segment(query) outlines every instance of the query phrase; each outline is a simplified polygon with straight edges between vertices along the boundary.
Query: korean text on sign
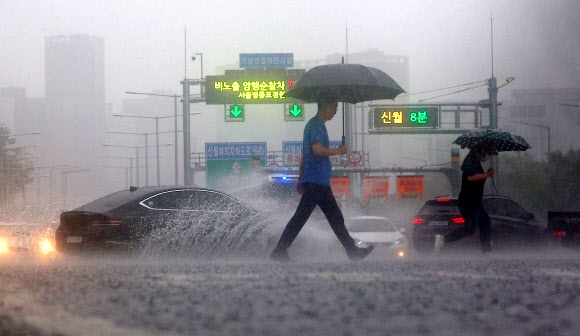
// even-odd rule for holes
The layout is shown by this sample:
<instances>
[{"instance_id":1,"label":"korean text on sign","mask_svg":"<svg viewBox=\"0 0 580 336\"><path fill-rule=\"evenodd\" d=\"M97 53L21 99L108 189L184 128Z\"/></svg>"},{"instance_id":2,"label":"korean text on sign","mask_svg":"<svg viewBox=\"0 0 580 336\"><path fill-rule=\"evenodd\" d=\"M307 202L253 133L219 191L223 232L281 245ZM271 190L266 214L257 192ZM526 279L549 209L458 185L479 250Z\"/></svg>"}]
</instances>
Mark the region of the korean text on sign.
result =
<instances>
[{"instance_id":1,"label":"korean text on sign","mask_svg":"<svg viewBox=\"0 0 580 336\"><path fill-rule=\"evenodd\" d=\"M266 143L206 143L206 159L245 159L243 158L251 159L253 154L258 154L262 158L266 157Z\"/></svg>"},{"instance_id":2,"label":"korean text on sign","mask_svg":"<svg viewBox=\"0 0 580 336\"><path fill-rule=\"evenodd\" d=\"M397 176L397 189L398 199L400 200L403 198L414 198L419 197L422 201L424 193L424 176Z\"/></svg>"},{"instance_id":3,"label":"korean text on sign","mask_svg":"<svg viewBox=\"0 0 580 336\"><path fill-rule=\"evenodd\" d=\"M403 111L384 111L382 116L381 117L383 123L386 124L402 124L404 116Z\"/></svg>"}]
</instances>

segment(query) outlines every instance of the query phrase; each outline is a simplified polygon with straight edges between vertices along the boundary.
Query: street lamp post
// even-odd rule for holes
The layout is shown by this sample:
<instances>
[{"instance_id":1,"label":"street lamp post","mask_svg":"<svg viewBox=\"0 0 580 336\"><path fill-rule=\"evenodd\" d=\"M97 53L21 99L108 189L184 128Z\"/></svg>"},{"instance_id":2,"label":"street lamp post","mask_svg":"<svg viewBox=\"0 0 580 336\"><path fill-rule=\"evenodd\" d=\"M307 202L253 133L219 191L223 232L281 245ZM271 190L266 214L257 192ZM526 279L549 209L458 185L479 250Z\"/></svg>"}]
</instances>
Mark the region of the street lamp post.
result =
<instances>
[{"instance_id":1,"label":"street lamp post","mask_svg":"<svg viewBox=\"0 0 580 336\"><path fill-rule=\"evenodd\" d=\"M190 97L190 85L204 85L205 81L203 80L196 80L185 78L181 83L183 87L183 97L189 97L186 99L182 99L183 103L183 132L184 154L184 185L188 186L193 184L193 181L191 171L191 152L190 145L191 147L190 107L190 103L201 102L205 101L204 97L194 98Z\"/></svg>"},{"instance_id":2,"label":"street lamp post","mask_svg":"<svg viewBox=\"0 0 580 336\"><path fill-rule=\"evenodd\" d=\"M164 116L158 117L160 116L150 117L143 116L127 115L120 115L116 114L112 116L119 117L139 118L144 119L155 119L155 126L156 144L157 160L156 158L157 170L156 168L157 174L157 185L160 185L160 171L159 150L159 119L169 118L174 116ZM175 130L175 134L177 134L177 130ZM162 132L165 133L169 133L167 132Z\"/></svg>"},{"instance_id":3,"label":"street lamp post","mask_svg":"<svg viewBox=\"0 0 580 336\"><path fill-rule=\"evenodd\" d=\"M527 125L534 126L546 129L547 130L548 144L548 153L552 152L551 151L551 134L550 127L547 126L530 123L522 122L518 121L510 120L510 122L515 123Z\"/></svg>"},{"instance_id":4,"label":"street lamp post","mask_svg":"<svg viewBox=\"0 0 580 336\"><path fill-rule=\"evenodd\" d=\"M170 131L165 132L147 133L124 132L110 131L106 133L119 134L145 135L145 164L146 172L145 170L146 180L146 186L149 186L148 175L148 136L151 135L156 134L158 137L158 134L165 133L170 133ZM174 144L167 144L159 145L158 142L155 146L157 150L156 156L157 158L157 168L159 171L159 160L160 156L159 149L160 146L165 146L172 145ZM160 177L158 173L157 185L160 185Z\"/></svg>"},{"instance_id":5,"label":"street lamp post","mask_svg":"<svg viewBox=\"0 0 580 336\"><path fill-rule=\"evenodd\" d=\"M149 93L133 92L127 92L124 93L142 95L152 96L169 97L173 97L174 101L174 139L175 143L174 150L174 159L175 181L175 185L179 185L178 176L178 137L178 127L177 98L182 97L178 95L169 95Z\"/></svg>"},{"instance_id":6,"label":"street lamp post","mask_svg":"<svg viewBox=\"0 0 580 336\"><path fill-rule=\"evenodd\" d=\"M110 166L104 165L100 165L97 167L109 168L124 169L125 171L125 189L129 189L129 171L128 173L129 168L128 167Z\"/></svg>"},{"instance_id":7,"label":"street lamp post","mask_svg":"<svg viewBox=\"0 0 580 336\"><path fill-rule=\"evenodd\" d=\"M128 180L129 184L132 184L133 180L133 157L112 156L111 156L100 156L103 157L109 158L128 159L129 161L129 165L128 170L129 168L130 175ZM104 167L117 168L122 168L120 167L116 167L106 166L102 166ZM126 167L121 167L124 168L128 168ZM127 181L127 176L126 179Z\"/></svg>"},{"instance_id":8,"label":"street lamp post","mask_svg":"<svg viewBox=\"0 0 580 336\"><path fill-rule=\"evenodd\" d=\"M145 148L145 168L146 182L146 186L149 186L148 177L148 148L154 146L148 146L147 136L155 133L143 133L121 132L109 132L107 133L126 134L145 135L145 146L125 146L117 145L103 144L103 146L119 147L134 148L136 149L137 161L137 180L139 179L138 168L138 148ZM168 143L166 144L156 144L155 147L157 147L157 161L159 164L159 157L160 159L159 151L158 147L167 146L172 146L172 143ZM169 133L167 132L158 132L161 133ZM158 181L158 185L160 185L159 180Z\"/></svg>"},{"instance_id":9,"label":"street lamp post","mask_svg":"<svg viewBox=\"0 0 580 336\"><path fill-rule=\"evenodd\" d=\"M203 53L193 53L192 60L195 61L196 59L195 55L198 55L200 58L200 79L202 80L204 79L203 70ZM200 88L200 96L203 97L204 97L204 85L201 85Z\"/></svg>"},{"instance_id":10,"label":"street lamp post","mask_svg":"<svg viewBox=\"0 0 580 336\"><path fill-rule=\"evenodd\" d=\"M49 168L53 169L54 168L65 168L68 166L64 165L55 165L51 166L44 166L36 167L37 169L37 208L40 204L40 170L42 169ZM52 169L51 172L52 174Z\"/></svg>"},{"instance_id":11,"label":"street lamp post","mask_svg":"<svg viewBox=\"0 0 580 336\"><path fill-rule=\"evenodd\" d=\"M61 205L63 209L66 209L67 204L66 199L67 201L67 190L68 192L67 179L68 175L74 173L88 172L92 170L88 169L71 169L69 170L62 170L61 173Z\"/></svg>"},{"instance_id":12,"label":"street lamp post","mask_svg":"<svg viewBox=\"0 0 580 336\"><path fill-rule=\"evenodd\" d=\"M135 163L136 177L135 186L139 187L139 148L145 148L142 146L125 146L121 145L103 144L103 146L107 147L111 147L128 148L135 149L135 155L136 165ZM131 184L132 182L132 171L131 173Z\"/></svg>"},{"instance_id":13,"label":"street lamp post","mask_svg":"<svg viewBox=\"0 0 580 336\"><path fill-rule=\"evenodd\" d=\"M75 169L79 167L69 167L65 165L66 166L56 166L52 168L50 168L50 174L49 197L49 205L48 209L51 217L52 215L52 210L53 202L52 204L53 186L53 172L58 170L62 170L68 168Z\"/></svg>"}]
</instances>

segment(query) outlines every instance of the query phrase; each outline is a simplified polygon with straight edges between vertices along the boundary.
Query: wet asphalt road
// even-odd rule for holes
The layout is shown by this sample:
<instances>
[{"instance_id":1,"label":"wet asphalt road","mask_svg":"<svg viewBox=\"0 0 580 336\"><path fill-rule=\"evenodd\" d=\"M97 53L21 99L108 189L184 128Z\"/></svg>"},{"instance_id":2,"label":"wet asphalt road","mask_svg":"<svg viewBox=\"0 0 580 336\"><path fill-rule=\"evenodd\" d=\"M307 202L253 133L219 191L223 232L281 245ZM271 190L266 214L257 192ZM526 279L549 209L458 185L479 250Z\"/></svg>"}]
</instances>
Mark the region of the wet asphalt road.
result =
<instances>
[{"instance_id":1,"label":"wet asphalt road","mask_svg":"<svg viewBox=\"0 0 580 336\"><path fill-rule=\"evenodd\" d=\"M484 257L477 253L450 254L437 256L412 256L404 260L382 259L380 255L358 263L351 262L341 255L331 258L300 260L282 264L259 258L219 260L81 257L60 257L50 263L34 260L4 261L0 263L0 335L487 335L579 335L580 325L580 254L568 251L554 252L497 254Z\"/></svg>"}]
</instances>

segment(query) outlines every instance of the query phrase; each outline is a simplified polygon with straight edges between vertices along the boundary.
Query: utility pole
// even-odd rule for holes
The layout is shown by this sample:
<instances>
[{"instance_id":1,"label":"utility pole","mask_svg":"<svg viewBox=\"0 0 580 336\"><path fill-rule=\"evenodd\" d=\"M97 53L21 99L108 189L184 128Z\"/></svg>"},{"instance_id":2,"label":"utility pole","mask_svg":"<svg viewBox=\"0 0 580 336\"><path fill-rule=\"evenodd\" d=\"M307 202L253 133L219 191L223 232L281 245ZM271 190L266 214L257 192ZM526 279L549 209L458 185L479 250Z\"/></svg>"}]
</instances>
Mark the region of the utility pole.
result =
<instances>
[{"instance_id":1,"label":"utility pole","mask_svg":"<svg viewBox=\"0 0 580 336\"><path fill-rule=\"evenodd\" d=\"M497 95L498 91L497 84L497 80L494 76L494 61L493 38L493 17L490 18L491 28L491 77L488 81L488 89L490 106L489 110L490 116L490 128L497 129L498 127Z\"/></svg>"},{"instance_id":2,"label":"utility pole","mask_svg":"<svg viewBox=\"0 0 580 336\"><path fill-rule=\"evenodd\" d=\"M187 186L191 185L193 183L191 173L191 168L190 157L191 153L190 146L190 100L190 80L186 77L182 80L183 90L183 138L184 144L183 148L184 152L184 185Z\"/></svg>"},{"instance_id":3,"label":"utility pole","mask_svg":"<svg viewBox=\"0 0 580 336\"><path fill-rule=\"evenodd\" d=\"M190 103L205 102L205 97L201 96L199 98L195 97L194 98L190 97L190 85L200 85L203 87L205 84L205 80L201 79L192 79L184 78L181 83L183 87L183 119L184 163L184 185L189 186L194 184L194 180L191 167L191 146L190 107Z\"/></svg>"},{"instance_id":4,"label":"utility pole","mask_svg":"<svg viewBox=\"0 0 580 336\"><path fill-rule=\"evenodd\" d=\"M494 129L498 129L498 110L497 93L498 95L497 79L492 76L488 81L488 89L490 105L489 111L490 117L490 128Z\"/></svg>"}]
</instances>

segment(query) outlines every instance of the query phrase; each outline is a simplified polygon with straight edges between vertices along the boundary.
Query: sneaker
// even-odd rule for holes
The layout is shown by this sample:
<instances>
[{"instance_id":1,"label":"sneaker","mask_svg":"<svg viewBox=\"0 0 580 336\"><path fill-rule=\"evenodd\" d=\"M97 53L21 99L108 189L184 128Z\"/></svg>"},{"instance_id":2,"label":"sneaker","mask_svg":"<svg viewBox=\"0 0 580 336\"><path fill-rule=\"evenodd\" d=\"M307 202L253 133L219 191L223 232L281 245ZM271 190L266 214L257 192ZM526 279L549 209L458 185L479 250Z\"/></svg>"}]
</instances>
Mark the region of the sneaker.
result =
<instances>
[{"instance_id":1,"label":"sneaker","mask_svg":"<svg viewBox=\"0 0 580 336\"><path fill-rule=\"evenodd\" d=\"M373 245L369 245L368 247L356 247L352 250L347 251L347 254L350 259L354 261L358 261L363 259L366 257L373 251L374 247Z\"/></svg>"},{"instance_id":2,"label":"sneaker","mask_svg":"<svg viewBox=\"0 0 580 336\"><path fill-rule=\"evenodd\" d=\"M276 249L271 253L270 258L276 261L282 262L286 262L290 261L289 255L288 254L286 250L278 249Z\"/></svg>"},{"instance_id":3,"label":"sneaker","mask_svg":"<svg viewBox=\"0 0 580 336\"><path fill-rule=\"evenodd\" d=\"M435 234L434 250L435 254L439 253L444 244L444 237L441 235L437 234L436 236Z\"/></svg>"}]
</instances>

